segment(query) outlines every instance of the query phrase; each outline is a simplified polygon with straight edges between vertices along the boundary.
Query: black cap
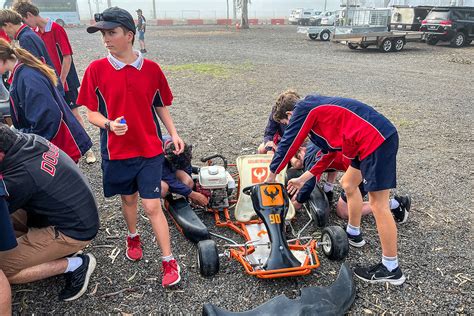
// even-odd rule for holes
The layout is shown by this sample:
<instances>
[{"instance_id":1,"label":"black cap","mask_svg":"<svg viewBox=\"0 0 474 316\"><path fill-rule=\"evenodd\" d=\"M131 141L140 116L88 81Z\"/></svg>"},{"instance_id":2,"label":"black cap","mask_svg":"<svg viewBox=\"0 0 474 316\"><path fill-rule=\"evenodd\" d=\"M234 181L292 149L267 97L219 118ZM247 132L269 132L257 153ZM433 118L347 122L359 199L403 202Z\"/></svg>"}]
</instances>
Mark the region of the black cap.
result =
<instances>
[{"instance_id":1,"label":"black cap","mask_svg":"<svg viewBox=\"0 0 474 316\"><path fill-rule=\"evenodd\" d=\"M108 30L113 29L119 26L123 26L135 34L136 30L135 24L133 18L129 12L125 10L118 7L112 7L105 10L101 13L94 14L94 18L96 22L94 25L88 27L87 30L88 33L94 33L100 30Z\"/></svg>"}]
</instances>

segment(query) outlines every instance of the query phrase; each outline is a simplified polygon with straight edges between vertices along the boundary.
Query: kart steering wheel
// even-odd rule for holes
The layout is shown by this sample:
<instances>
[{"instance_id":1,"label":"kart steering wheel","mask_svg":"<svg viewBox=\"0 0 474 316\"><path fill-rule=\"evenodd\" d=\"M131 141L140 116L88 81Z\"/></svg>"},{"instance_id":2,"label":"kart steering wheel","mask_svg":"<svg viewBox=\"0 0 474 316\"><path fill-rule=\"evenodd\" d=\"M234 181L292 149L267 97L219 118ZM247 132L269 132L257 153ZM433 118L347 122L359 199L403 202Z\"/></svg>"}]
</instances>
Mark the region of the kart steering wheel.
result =
<instances>
[{"instance_id":1,"label":"kart steering wheel","mask_svg":"<svg viewBox=\"0 0 474 316\"><path fill-rule=\"evenodd\" d=\"M251 190L256 186L254 185L250 185L252 186L248 186L244 188L243 188L242 192L245 194L250 196L251 194Z\"/></svg>"}]
</instances>

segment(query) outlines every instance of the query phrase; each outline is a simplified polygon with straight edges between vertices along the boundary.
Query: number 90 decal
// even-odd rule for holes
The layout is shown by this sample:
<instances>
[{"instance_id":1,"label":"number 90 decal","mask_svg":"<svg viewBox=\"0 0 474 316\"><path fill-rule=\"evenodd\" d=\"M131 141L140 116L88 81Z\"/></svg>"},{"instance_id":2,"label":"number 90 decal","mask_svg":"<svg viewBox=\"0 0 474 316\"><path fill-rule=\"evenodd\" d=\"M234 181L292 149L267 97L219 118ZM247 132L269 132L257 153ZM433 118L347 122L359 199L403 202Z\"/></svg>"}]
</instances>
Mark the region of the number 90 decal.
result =
<instances>
[{"instance_id":1,"label":"number 90 decal","mask_svg":"<svg viewBox=\"0 0 474 316\"><path fill-rule=\"evenodd\" d=\"M280 224L281 222L281 218L280 214L269 214L270 223L273 224Z\"/></svg>"}]
</instances>

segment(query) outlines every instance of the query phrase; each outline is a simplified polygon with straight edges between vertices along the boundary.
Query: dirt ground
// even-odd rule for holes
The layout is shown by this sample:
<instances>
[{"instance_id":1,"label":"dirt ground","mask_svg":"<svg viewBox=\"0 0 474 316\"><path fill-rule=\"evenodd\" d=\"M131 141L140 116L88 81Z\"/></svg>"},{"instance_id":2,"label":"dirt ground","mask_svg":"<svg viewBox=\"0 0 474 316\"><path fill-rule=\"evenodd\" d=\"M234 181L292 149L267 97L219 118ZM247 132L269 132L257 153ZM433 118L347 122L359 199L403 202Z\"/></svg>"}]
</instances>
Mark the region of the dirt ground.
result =
<instances>
[{"instance_id":1,"label":"dirt ground","mask_svg":"<svg viewBox=\"0 0 474 316\"><path fill-rule=\"evenodd\" d=\"M408 43L403 52L383 54L374 49L352 51L340 44L308 40L289 26L259 26L248 31L204 26L190 27L149 28L146 34L148 57L162 64L175 97L171 112L181 137L194 145L195 162L204 155L220 152L233 162L238 155L253 153L260 142L270 109L278 93L290 87L297 89L302 95L315 93L355 98L373 106L395 123L400 134L400 147L398 159L398 193L411 194L413 201L409 221L399 227L399 260L408 281L402 286L368 285L356 280L357 296L349 314L380 314L389 313L470 314L474 312L472 298L474 277L472 270L473 159L474 155L473 111L474 46L454 50L447 45L429 46L423 43ZM328 285L334 281L341 263L329 261L321 255L321 267L309 276L267 281L248 276L237 262L222 259L220 272L212 278L201 278L197 269L195 246L181 236L174 226L170 225L173 248L182 268L182 282L177 288L164 290L160 285L160 251L153 241L151 226L142 216L139 223L144 243L145 258L137 263L131 263L124 257L124 236L126 229L121 215L119 198L104 199L102 194L100 162L90 166L80 163L96 194L102 226L98 236L87 250L97 256L98 264L86 295L74 302L66 303L57 300L57 295L64 283L61 277L14 287L14 313L22 314L200 314L204 303L209 302L233 311L248 310L282 293L294 298L302 287ZM68 30L75 53L74 59L81 76L90 61L106 55L98 34L88 35L83 27ZM368 244L361 249L351 249L347 261L352 266L379 262L381 252L373 217L364 218L362 225ZM198 213L212 231L223 232L214 228L209 214ZM98 154L98 129L89 127L92 137ZM331 223L342 226L346 223L332 215ZM111 254L119 250L118 256L113 260Z\"/></svg>"}]
</instances>

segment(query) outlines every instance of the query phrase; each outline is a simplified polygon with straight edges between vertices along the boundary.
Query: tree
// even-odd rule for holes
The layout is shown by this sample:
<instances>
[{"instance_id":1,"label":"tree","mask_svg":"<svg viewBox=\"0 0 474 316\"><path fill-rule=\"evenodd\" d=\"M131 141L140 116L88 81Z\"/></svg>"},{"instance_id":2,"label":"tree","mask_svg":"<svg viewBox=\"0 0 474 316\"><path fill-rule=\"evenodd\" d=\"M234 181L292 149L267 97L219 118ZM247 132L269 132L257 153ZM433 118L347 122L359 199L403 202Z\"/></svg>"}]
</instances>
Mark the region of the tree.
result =
<instances>
[{"instance_id":1,"label":"tree","mask_svg":"<svg viewBox=\"0 0 474 316\"><path fill-rule=\"evenodd\" d=\"M240 25L241 29L247 29L249 28L248 15L248 6L251 2L251 0L237 0L237 6L241 11L241 23Z\"/></svg>"}]
</instances>

